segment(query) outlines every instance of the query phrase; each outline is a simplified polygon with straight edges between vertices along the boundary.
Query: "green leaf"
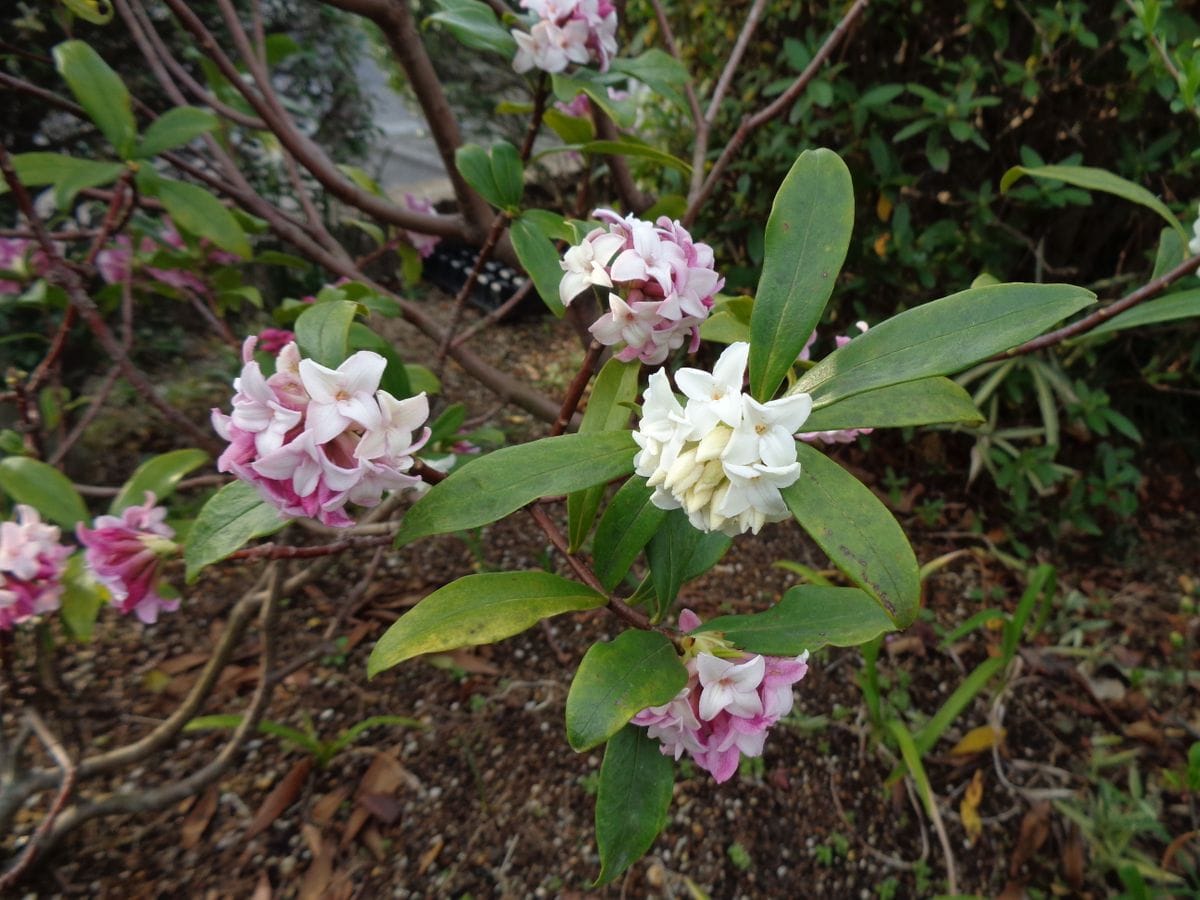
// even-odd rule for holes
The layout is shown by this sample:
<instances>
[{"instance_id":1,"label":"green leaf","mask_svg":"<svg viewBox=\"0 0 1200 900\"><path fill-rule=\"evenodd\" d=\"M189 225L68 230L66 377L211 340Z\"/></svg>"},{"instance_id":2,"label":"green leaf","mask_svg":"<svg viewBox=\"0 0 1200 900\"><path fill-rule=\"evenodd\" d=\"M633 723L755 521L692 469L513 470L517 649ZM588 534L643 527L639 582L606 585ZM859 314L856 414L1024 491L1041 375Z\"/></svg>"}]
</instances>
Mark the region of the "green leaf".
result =
<instances>
[{"instance_id":1,"label":"green leaf","mask_svg":"<svg viewBox=\"0 0 1200 900\"><path fill-rule=\"evenodd\" d=\"M234 215L208 190L193 184L157 176L151 168L143 167L138 174L138 184L142 192L160 200L176 225L182 230L210 241L218 247L245 259L250 259L251 249L245 232Z\"/></svg>"},{"instance_id":2,"label":"green leaf","mask_svg":"<svg viewBox=\"0 0 1200 900\"><path fill-rule=\"evenodd\" d=\"M564 274L560 264L560 255L551 236L547 234L539 220L526 211L511 224L510 235L513 246L521 265L532 279L539 294L546 306L556 317L561 318L566 312L559 295L559 285Z\"/></svg>"},{"instance_id":3,"label":"green leaf","mask_svg":"<svg viewBox=\"0 0 1200 900\"><path fill-rule=\"evenodd\" d=\"M515 148L507 142L499 141L490 153L477 144L465 144L457 150L455 156L457 168L467 183L490 203L501 209L512 211L519 205L523 192L523 168Z\"/></svg>"},{"instance_id":4,"label":"green leaf","mask_svg":"<svg viewBox=\"0 0 1200 900\"><path fill-rule=\"evenodd\" d=\"M581 144L586 143L594 139L595 135L594 125L589 118L569 115L553 107L544 112L544 121L562 140L566 144Z\"/></svg>"},{"instance_id":5,"label":"green leaf","mask_svg":"<svg viewBox=\"0 0 1200 900\"><path fill-rule=\"evenodd\" d=\"M194 582L201 569L227 557L253 538L273 533L287 524L276 509L261 500L255 488L245 482L237 481L223 486L202 507L187 537L184 554L187 582Z\"/></svg>"},{"instance_id":6,"label":"green leaf","mask_svg":"<svg viewBox=\"0 0 1200 900\"><path fill-rule=\"evenodd\" d=\"M929 377L952 374L1034 337L1062 319L1094 302L1094 294L1078 286L1053 284L1002 284L969 289L910 309L876 325L819 362L801 376L793 390L811 393L815 409L868 390Z\"/></svg>"},{"instance_id":7,"label":"green leaf","mask_svg":"<svg viewBox=\"0 0 1200 900\"><path fill-rule=\"evenodd\" d=\"M584 585L542 571L469 574L431 593L389 627L372 650L368 662L368 678L418 655L495 642L522 632L542 619L563 613L597 608L605 604L605 598Z\"/></svg>"},{"instance_id":8,"label":"green leaf","mask_svg":"<svg viewBox=\"0 0 1200 900\"><path fill-rule=\"evenodd\" d=\"M630 414L630 407L637 395L640 366L637 362L625 363L611 357L597 376L579 428L580 435L608 431L627 430ZM570 493L567 500L569 545L571 552L576 552L583 543L594 521L606 488L606 484L598 484L583 491Z\"/></svg>"},{"instance_id":9,"label":"green leaf","mask_svg":"<svg viewBox=\"0 0 1200 900\"><path fill-rule=\"evenodd\" d=\"M1138 185L1103 169L1091 167L1050 165L1037 167L1014 166L1007 171L1000 181L1000 190L1003 194L1022 176L1059 181L1088 190L1107 193L1149 208L1160 216L1187 241L1187 232L1165 204L1149 191Z\"/></svg>"},{"instance_id":10,"label":"green leaf","mask_svg":"<svg viewBox=\"0 0 1200 900\"><path fill-rule=\"evenodd\" d=\"M878 428L950 423L981 424L984 418L963 388L948 379L938 376L879 388L849 397L814 411L802 426L803 431L811 432L870 427Z\"/></svg>"},{"instance_id":11,"label":"green leaf","mask_svg":"<svg viewBox=\"0 0 1200 900\"><path fill-rule=\"evenodd\" d=\"M363 323L354 321L350 325L347 336L349 350L370 350L384 357L386 366L379 386L397 399L403 399L414 396L405 365L395 350L392 344L373 331Z\"/></svg>"},{"instance_id":12,"label":"green leaf","mask_svg":"<svg viewBox=\"0 0 1200 900\"><path fill-rule=\"evenodd\" d=\"M405 364L406 375L414 393L424 392L431 396L441 393L441 382L434 373L426 367L418 364Z\"/></svg>"},{"instance_id":13,"label":"green leaf","mask_svg":"<svg viewBox=\"0 0 1200 900\"><path fill-rule=\"evenodd\" d=\"M14 168L20 180L28 187L55 185L55 203L59 210L67 211L80 190L104 185L115 181L125 170L126 166L122 163L79 159L61 154L45 152L32 152L12 156ZM0 196L8 191L8 184L0 182Z\"/></svg>"},{"instance_id":14,"label":"green leaf","mask_svg":"<svg viewBox=\"0 0 1200 900\"><path fill-rule=\"evenodd\" d=\"M434 487L409 510L397 534L396 545L402 546L422 537L467 529L494 522L538 498L568 493L618 478L632 471L636 446L629 431L585 435L573 434L547 438L521 445L504 448L468 462Z\"/></svg>"},{"instance_id":15,"label":"green leaf","mask_svg":"<svg viewBox=\"0 0 1200 900\"><path fill-rule=\"evenodd\" d=\"M216 128L219 122L215 114L207 110L189 106L181 106L173 108L151 123L138 145L134 156L138 158L148 158L187 144L195 138Z\"/></svg>"},{"instance_id":16,"label":"green leaf","mask_svg":"<svg viewBox=\"0 0 1200 900\"><path fill-rule=\"evenodd\" d=\"M983 689L996 673L1003 669L1007 661L999 657L984 659L958 686L947 700L914 737L915 745L922 755L930 752L941 736L974 698Z\"/></svg>"},{"instance_id":17,"label":"green leaf","mask_svg":"<svg viewBox=\"0 0 1200 900\"><path fill-rule=\"evenodd\" d=\"M477 0L434 0L440 11L429 16L426 21L443 23L464 46L472 49L495 52L509 59L516 53L517 45L509 30L503 26L492 9L486 4Z\"/></svg>"},{"instance_id":18,"label":"green leaf","mask_svg":"<svg viewBox=\"0 0 1200 900\"><path fill-rule=\"evenodd\" d=\"M109 513L116 515L127 507L144 503L146 491L153 493L157 505L173 492L176 486L185 475L207 462L209 454L197 449L181 449L156 456L139 466L111 503Z\"/></svg>"},{"instance_id":19,"label":"green leaf","mask_svg":"<svg viewBox=\"0 0 1200 900\"><path fill-rule=\"evenodd\" d=\"M655 506L649 501L653 491L646 486L645 479L636 476L629 479L616 493L606 509L597 527L593 543L595 573L605 589L611 592L622 580L643 548L660 528L667 511Z\"/></svg>"},{"instance_id":20,"label":"green leaf","mask_svg":"<svg viewBox=\"0 0 1200 900\"><path fill-rule=\"evenodd\" d=\"M654 90L656 94L664 97L681 110L686 109L686 102L681 90L688 78L688 73L683 63L661 49L652 48L635 57L621 57L611 60L610 71L632 76Z\"/></svg>"},{"instance_id":21,"label":"green leaf","mask_svg":"<svg viewBox=\"0 0 1200 900\"><path fill-rule=\"evenodd\" d=\"M62 0L63 3L72 13L90 23L98 25L107 25L114 16L114 8L110 0Z\"/></svg>"},{"instance_id":22,"label":"green leaf","mask_svg":"<svg viewBox=\"0 0 1200 900\"><path fill-rule=\"evenodd\" d=\"M1190 252L1186 242L1180 234L1172 229L1166 228L1161 230L1154 264L1150 280L1155 280L1161 276L1166 274L1183 262Z\"/></svg>"},{"instance_id":23,"label":"green leaf","mask_svg":"<svg viewBox=\"0 0 1200 900\"><path fill-rule=\"evenodd\" d=\"M83 553L75 553L68 559L62 580L63 589L59 614L71 635L81 641L91 641L95 621L108 595L108 591L92 577L85 566Z\"/></svg>"},{"instance_id":24,"label":"green leaf","mask_svg":"<svg viewBox=\"0 0 1200 900\"><path fill-rule=\"evenodd\" d=\"M572 682L566 702L565 718L568 741L574 750L582 752L607 741L641 710L666 704L687 684L688 674L671 640L657 632L632 629L624 632L610 643L597 642L586 653Z\"/></svg>"},{"instance_id":25,"label":"green leaf","mask_svg":"<svg viewBox=\"0 0 1200 900\"><path fill-rule=\"evenodd\" d=\"M720 616L705 623L691 633L720 632L737 647L748 652L774 656L795 657L805 650L814 651L826 645L843 647L861 645L897 627L870 595L856 588L803 585L789 589L774 607L756 614Z\"/></svg>"},{"instance_id":26,"label":"green leaf","mask_svg":"<svg viewBox=\"0 0 1200 900\"><path fill-rule=\"evenodd\" d=\"M796 519L842 572L880 603L887 614L898 626L905 627L915 619L920 601L919 569L912 548L895 518L869 489L839 465L818 451L801 442L797 444L797 455L802 467L800 479L782 491L783 498Z\"/></svg>"},{"instance_id":27,"label":"green leaf","mask_svg":"<svg viewBox=\"0 0 1200 900\"><path fill-rule=\"evenodd\" d=\"M1131 328L1181 319L1200 316L1200 289L1191 289L1139 304L1121 313L1080 337L1092 337Z\"/></svg>"},{"instance_id":28,"label":"green leaf","mask_svg":"<svg viewBox=\"0 0 1200 900\"><path fill-rule=\"evenodd\" d=\"M613 83L624 80L616 73L601 74L587 69L577 69L569 75L562 73L553 74L551 80L553 91L556 99L568 103L581 93L586 94L591 102L595 104L609 116L619 128L632 128L637 117L637 107L632 98L616 101L609 96L608 89Z\"/></svg>"},{"instance_id":29,"label":"green leaf","mask_svg":"<svg viewBox=\"0 0 1200 900\"><path fill-rule=\"evenodd\" d=\"M122 158L130 159L137 133L129 93L120 77L87 43L76 39L58 44L53 50L56 67L68 85L75 98Z\"/></svg>"},{"instance_id":30,"label":"green leaf","mask_svg":"<svg viewBox=\"0 0 1200 900\"><path fill-rule=\"evenodd\" d=\"M628 724L608 742L601 769L596 804L596 836L602 869L593 887L599 887L617 878L648 850L665 825L673 790L673 763L660 752L658 742L648 737L645 730Z\"/></svg>"},{"instance_id":31,"label":"green leaf","mask_svg":"<svg viewBox=\"0 0 1200 900\"><path fill-rule=\"evenodd\" d=\"M647 159L664 166L674 168L690 176L692 168L689 163L665 151L629 138L624 138L617 140L594 140L548 148L537 155L539 159L549 155L567 152L590 153L601 155L627 156Z\"/></svg>"},{"instance_id":32,"label":"green leaf","mask_svg":"<svg viewBox=\"0 0 1200 900\"><path fill-rule=\"evenodd\" d=\"M647 556L656 597L656 607L652 616L655 621L661 620L675 600L682 584L706 571L719 560L729 547L731 539L720 532L706 533L695 528L681 509L668 511L648 543Z\"/></svg>"},{"instance_id":33,"label":"green leaf","mask_svg":"<svg viewBox=\"0 0 1200 900\"><path fill-rule=\"evenodd\" d=\"M345 300L332 300L313 304L297 318L294 329L298 345L304 356L330 368L337 368L347 357L350 328L358 309L358 304Z\"/></svg>"},{"instance_id":34,"label":"green leaf","mask_svg":"<svg viewBox=\"0 0 1200 900\"><path fill-rule=\"evenodd\" d=\"M803 150L784 180L774 200L765 233L763 269L752 310L749 365L751 393L761 401L768 401L784 378L818 322L833 289L839 271L847 253L853 223L854 197L850 173L837 154L827 149Z\"/></svg>"},{"instance_id":35,"label":"green leaf","mask_svg":"<svg viewBox=\"0 0 1200 900\"><path fill-rule=\"evenodd\" d=\"M0 488L16 503L29 505L36 509L44 520L53 522L71 532L76 523L89 519L89 514L85 504L70 480L60 471L40 461L27 457L8 457L0 461Z\"/></svg>"}]
</instances>

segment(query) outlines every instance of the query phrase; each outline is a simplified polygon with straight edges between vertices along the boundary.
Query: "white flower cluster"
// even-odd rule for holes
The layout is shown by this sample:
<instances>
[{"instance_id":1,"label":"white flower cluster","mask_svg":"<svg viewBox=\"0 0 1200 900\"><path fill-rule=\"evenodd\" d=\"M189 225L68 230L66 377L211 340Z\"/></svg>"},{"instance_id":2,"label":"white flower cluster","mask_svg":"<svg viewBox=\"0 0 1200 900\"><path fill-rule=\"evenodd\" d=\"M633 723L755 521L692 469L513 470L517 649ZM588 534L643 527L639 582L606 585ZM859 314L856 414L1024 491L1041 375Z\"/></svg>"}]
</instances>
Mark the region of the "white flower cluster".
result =
<instances>
[{"instance_id":1,"label":"white flower cluster","mask_svg":"<svg viewBox=\"0 0 1200 900\"><path fill-rule=\"evenodd\" d=\"M511 32L519 47L512 63L516 72L523 73L535 68L551 73L564 72L572 63L584 65L595 58L602 72L607 71L610 59L616 52L617 11L611 0L522 0L521 6L540 17L528 33L514 28Z\"/></svg>"},{"instance_id":2,"label":"white flower cluster","mask_svg":"<svg viewBox=\"0 0 1200 900\"><path fill-rule=\"evenodd\" d=\"M808 394L796 394L762 404L741 390L750 346L743 342L731 344L722 354L711 373L689 367L678 370L675 381L688 400L681 406L662 369L651 375L644 399L643 416L633 437L641 449L635 458L636 471L655 489L651 501L661 509L683 508L696 529L737 535L748 530L757 533L765 523L785 520L791 515L779 491L800 478L794 435L812 411L812 400Z\"/></svg>"}]
</instances>

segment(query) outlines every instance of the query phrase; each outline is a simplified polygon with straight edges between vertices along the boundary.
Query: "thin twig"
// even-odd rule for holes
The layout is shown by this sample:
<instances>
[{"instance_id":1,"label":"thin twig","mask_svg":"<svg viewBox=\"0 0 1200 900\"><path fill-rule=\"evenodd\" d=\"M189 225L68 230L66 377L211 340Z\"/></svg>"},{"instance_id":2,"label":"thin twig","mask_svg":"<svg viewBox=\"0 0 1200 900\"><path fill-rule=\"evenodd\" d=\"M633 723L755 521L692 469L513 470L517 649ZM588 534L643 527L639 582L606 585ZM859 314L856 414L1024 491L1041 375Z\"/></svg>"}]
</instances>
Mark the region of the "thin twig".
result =
<instances>
[{"instance_id":1,"label":"thin twig","mask_svg":"<svg viewBox=\"0 0 1200 900\"><path fill-rule=\"evenodd\" d=\"M550 436L562 435L576 410L604 349L602 345L594 339L588 347L584 358L576 375L569 386L559 413L551 428Z\"/></svg>"},{"instance_id":2,"label":"thin twig","mask_svg":"<svg viewBox=\"0 0 1200 900\"><path fill-rule=\"evenodd\" d=\"M259 558L276 559L309 559L334 555L357 547L377 547L391 543L393 536L389 534L380 535L355 535L336 542L322 545L302 546L277 545L271 542L236 551L227 558L231 559L254 559Z\"/></svg>"},{"instance_id":3,"label":"thin twig","mask_svg":"<svg viewBox=\"0 0 1200 900\"><path fill-rule=\"evenodd\" d=\"M100 385L92 395L87 408L73 426L71 430L57 446L46 462L52 466L57 466L82 436L103 407L114 387L122 371L120 366L114 364L105 376ZM119 489L112 489L114 497Z\"/></svg>"},{"instance_id":4,"label":"thin twig","mask_svg":"<svg viewBox=\"0 0 1200 900\"><path fill-rule=\"evenodd\" d=\"M443 340L439 348L434 371L440 379L445 363L446 357L452 348L452 341L460 323L467 299L474 289L479 277L510 221L508 212L502 212L494 218L486 239L465 282L461 287L454 299L452 315Z\"/></svg>"},{"instance_id":5,"label":"thin twig","mask_svg":"<svg viewBox=\"0 0 1200 900\"><path fill-rule=\"evenodd\" d=\"M451 350L456 349L468 341L475 335L487 327L500 321L521 303L529 294L534 287L531 277L505 301L485 316L472 324L451 342Z\"/></svg>"}]
</instances>

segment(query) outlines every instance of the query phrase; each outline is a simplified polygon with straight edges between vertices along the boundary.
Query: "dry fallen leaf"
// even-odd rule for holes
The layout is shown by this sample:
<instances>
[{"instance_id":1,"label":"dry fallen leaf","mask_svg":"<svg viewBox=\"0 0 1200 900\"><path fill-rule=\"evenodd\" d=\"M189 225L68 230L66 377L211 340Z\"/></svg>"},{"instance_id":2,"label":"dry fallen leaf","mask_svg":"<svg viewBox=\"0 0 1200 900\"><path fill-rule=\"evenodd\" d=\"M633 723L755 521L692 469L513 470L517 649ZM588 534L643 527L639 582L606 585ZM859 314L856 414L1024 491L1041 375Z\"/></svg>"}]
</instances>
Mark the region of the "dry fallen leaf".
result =
<instances>
[{"instance_id":1,"label":"dry fallen leaf","mask_svg":"<svg viewBox=\"0 0 1200 900\"><path fill-rule=\"evenodd\" d=\"M975 754L988 750L1002 742L1006 734L1005 728L996 728L989 724L972 729L950 750L950 754L956 756L963 756Z\"/></svg>"},{"instance_id":2,"label":"dry fallen leaf","mask_svg":"<svg viewBox=\"0 0 1200 900\"><path fill-rule=\"evenodd\" d=\"M960 815L969 843L973 845L978 840L982 833L982 823L978 808L983 796L983 769L977 769L971 782L968 786L960 803Z\"/></svg>"},{"instance_id":3,"label":"dry fallen leaf","mask_svg":"<svg viewBox=\"0 0 1200 900\"><path fill-rule=\"evenodd\" d=\"M302 828L302 833L313 857L312 863L306 872L299 893L300 900L319 900L323 898L333 874L333 864L336 845L332 842L322 841L319 830L313 826L305 824Z\"/></svg>"},{"instance_id":4,"label":"dry fallen leaf","mask_svg":"<svg viewBox=\"0 0 1200 900\"><path fill-rule=\"evenodd\" d=\"M420 856L418 863L418 874L423 876L437 858L444 846L444 838L440 835L436 835L433 840L429 849Z\"/></svg>"},{"instance_id":5,"label":"dry fallen leaf","mask_svg":"<svg viewBox=\"0 0 1200 900\"><path fill-rule=\"evenodd\" d=\"M1062 865L1063 875L1068 884L1077 891L1082 887L1084 875L1085 861L1085 852L1081 836L1078 828L1072 825L1066 841L1062 849Z\"/></svg>"},{"instance_id":6,"label":"dry fallen leaf","mask_svg":"<svg viewBox=\"0 0 1200 900\"><path fill-rule=\"evenodd\" d=\"M180 846L186 850L195 847L210 823L217 808L219 797L219 788L213 783L204 793L193 807L182 825L181 831Z\"/></svg>"},{"instance_id":7,"label":"dry fallen leaf","mask_svg":"<svg viewBox=\"0 0 1200 900\"><path fill-rule=\"evenodd\" d=\"M266 872L261 872L254 892L251 897L251 900L272 900L272 890L270 880Z\"/></svg>"},{"instance_id":8,"label":"dry fallen leaf","mask_svg":"<svg viewBox=\"0 0 1200 900\"><path fill-rule=\"evenodd\" d=\"M313 803L310 815L312 821L317 825L323 827L329 824L338 810L349 794L349 787L344 785L324 795Z\"/></svg>"},{"instance_id":9,"label":"dry fallen leaf","mask_svg":"<svg viewBox=\"0 0 1200 900\"><path fill-rule=\"evenodd\" d=\"M1051 806L1048 801L1042 801L1029 810L1022 819L1018 838L1010 862L1010 877L1016 878L1020 870L1044 844L1050 833L1050 820Z\"/></svg>"},{"instance_id":10,"label":"dry fallen leaf","mask_svg":"<svg viewBox=\"0 0 1200 900\"><path fill-rule=\"evenodd\" d=\"M311 757L305 757L297 762L292 768L279 782L263 802L249 826L245 835L245 840L250 840L267 829L281 814L295 802L307 780L313 764Z\"/></svg>"}]
</instances>

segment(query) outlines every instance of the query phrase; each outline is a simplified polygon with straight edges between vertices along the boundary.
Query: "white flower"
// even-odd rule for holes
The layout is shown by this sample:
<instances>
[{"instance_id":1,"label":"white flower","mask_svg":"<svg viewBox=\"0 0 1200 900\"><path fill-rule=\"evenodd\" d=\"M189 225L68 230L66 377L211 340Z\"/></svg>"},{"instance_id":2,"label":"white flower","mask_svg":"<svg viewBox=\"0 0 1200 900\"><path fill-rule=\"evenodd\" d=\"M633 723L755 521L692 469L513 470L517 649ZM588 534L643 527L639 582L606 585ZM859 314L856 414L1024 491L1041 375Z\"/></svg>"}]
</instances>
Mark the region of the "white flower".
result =
<instances>
[{"instance_id":1,"label":"white flower","mask_svg":"<svg viewBox=\"0 0 1200 900\"><path fill-rule=\"evenodd\" d=\"M334 438L353 423L369 430L378 426L380 419L379 406L374 397L386 366L384 357L371 351L359 351L348 357L335 371L308 358L299 362L299 377L310 398L306 421L307 431L312 434L316 444L322 444Z\"/></svg>"},{"instance_id":2,"label":"white flower","mask_svg":"<svg viewBox=\"0 0 1200 900\"><path fill-rule=\"evenodd\" d=\"M741 395L743 405L741 419L724 451L723 457L728 463L745 465L760 460L769 466L785 466L796 460L794 435L812 411L812 400L810 395L799 393L761 404L749 395Z\"/></svg>"},{"instance_id":3,"label":"white flower","mask_svg":"<svg viewBox=\"0 0 1200 900\"><path fill-rule=\"evenodd\" d=\"M566 307L581 293L593 285L611 288L612 282L607 270L607 264L623 245L621 236L606 232L602 229L595 229L578 245L567 250L560 264L565 273L559 285L560 299Z\"/></svg>"},{"instance_id":4,"label":"white flower","mask_svg":"<svg viewBox=\"0 0 1200 900\"><path fill-rule=\"evenodd\" d=\"M698 706L699 718L709 722L724 710L734 715L750 718L762 714L763 706L758 690L765 672L765 662L762 656L757 655L743 662L722 659L707 653L701 653L696 658L697 672L702 689Z\"/></svg>"},{"instance_id":5,"label":"white flower","mask_svg":"<svg viewBox=\"0 0 1200 900\"><path fill-rule=\"evenodd\" d=\"M524 73L535 67L545 72L556 73L564 71L571 62L582 64L589 62L590 54L587 45L589 30L586 22L579 20L568 21L561 27L543 18L527 33L516 29L511 32L518 45L518 51L513 61L513 68L519 73Z\"/></svg>"},{"instance_id":6,"label":"white flower","mask_svg":"<svg viewBox=\"0 0 1200 900\"><path fill-rule=\"evenodd\" d=\"M399 401L389 393L381 389L375 394L381 414L377 426L366 430L354 451L354 456L361 460L370 460L379 457L388 457L392 465L411 465L411 455L427 440L429 429L424 429L424 435L414 442L413 434L429 417L429 405L425 392Z\"/></svg>"},{"instance_id":7,"label":"white flower","mask_svg":"<svg viewBox=\"0 0 1200 900\"><path fill-rule=\"evenodd\" d=\"M332 463L315 440L312 430L307 429L289 443L269 454L264 455L250 466L254 471L265 478L290 482L297 496L303 498L311 495L322 480L332 492L343 492L354 486L360 478L358 467L352 469L338 466Z\"/></svg>"},{"instance_id":8,"label":"white flower","mask_svg":"<svg viewBox=\"0 0 1200 900\"><path fill-rule=\"evenodd\" d=\"M749 351L749 344L745 342L734 342L721 354L711 374L700 369L682 368L676 374L676 383L688 398L696 403L688 403L687 414L695 429L702 433L708 433L719 421L735 429L740 423L742 405L741 398L741 389Z\"/></svg>"},{"instance_id":9,"label":"white flower","mask_svg":"<svg viewBox=\"0 0 1200 900\"><path fill-rule=\"evenodd\" d=\"M1192 255L1196 255L1200 254L1200 217L1199 215L1193 226L1194 236L1187 246Z\"/></svg>"}]
</instances>

